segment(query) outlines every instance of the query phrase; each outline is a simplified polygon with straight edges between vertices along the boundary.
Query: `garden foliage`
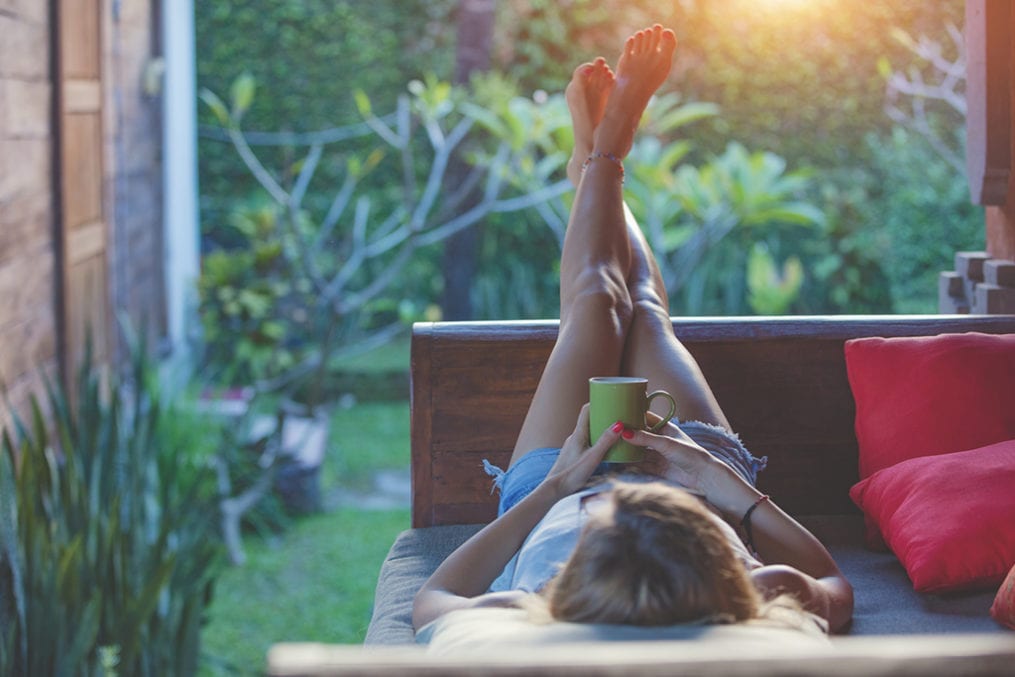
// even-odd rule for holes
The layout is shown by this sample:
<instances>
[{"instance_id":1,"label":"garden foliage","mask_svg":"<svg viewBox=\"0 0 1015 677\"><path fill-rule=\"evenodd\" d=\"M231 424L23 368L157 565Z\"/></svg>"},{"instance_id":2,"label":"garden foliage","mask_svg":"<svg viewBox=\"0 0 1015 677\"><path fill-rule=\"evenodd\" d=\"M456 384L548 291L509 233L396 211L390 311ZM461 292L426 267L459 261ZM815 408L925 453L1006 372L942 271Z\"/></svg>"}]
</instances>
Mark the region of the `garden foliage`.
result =
<instances>
[{"instance_id":1,"label":"garden foliage","mask_svg":"<svg viewBox=\"0 0 1015 677\"><path fill-rule=\"evenodd\" d=\"M0 673L10 675L192 675L198 667L201 628L220 561L213 471L201 455L192 430L189 436L171 428L178 413L161 400L154 373L141 347L135 350L129 375L124 380L84 364L72 390L50 383L44 403L32 400L30 421L17 420L15 429L3 431L0 478Z\"/></svg>"},{"instance_id":2,"label":"garden foliage","mask_svg":"<svg viewBox=\"0 0 1015 677\"><path fill-rule=\"evenodd\" d=\"M916 67L912 46L919 35L952 49L948 24L962 25L963 1L866 3L826 0L798 3L679 0L664 5L646 0L505 0L500 2L493 48L494 76L460 95L478 111L467 157L474 163L486 160L491 142L529 134L533 166L545 169L568 144L566 125L551 133L527 127L520 101L558 105L542 92L561 92L575 64L601 53L608 57L631 28L658 21L675 27L680 43L673 78L684 105L711 106L712 112L693 125L655 134L631 160L629 189L657 193L655 198L631 195L632 208L648 231L658 222L666 233L650 238L664 259L692 232L714 231L718 211L737 215L753 203L736 204L739 189L755 190L755 183L721 191L707 217L698 206L709 192L695 192L733 161L777 163L782 168L770 199L807 208L791 216L731 230L695 262L690 279L674 284L675 313L783 312L792 313L934 311L937 272L950 268L953 251L981 246L982 219L965 196L964 179L930 151L924 138L906 131L884 111L888 74ZM375 116L394 110L407 82L435 72L434 83L449 80L454 54L454 0L366 3L230 0L198 7L199 79L211 89L223 92L243 69L252 72L261 93L243 121L245 129L307 131L363 122L355 91L365 90ZM526 211L489 215L473 226L481 231L472 300L478 319L555 316L558 247L568 204L566 197ZM257 183L211 137L201 145L202 205L206 250L229 246L227 223L238 199L249 201ZM442 295L440 244L418 248L406 269L405 285L398 281L376 301L378 309L431 308ZM345 158L367 157L377 140L362 134L342 145L340 156L319 169L320 184L341 185ZM285 145L259 150L282 186L294 185L302 158L299 148ZM406 168L383 162L359 186L376 202L391 198ZM956 111L934 111L933 123L945 136L956 139L963 122ZM312 187L303 202L309 211L327 209L328 191ZM281 49L265 60L250 43L275 45ZM413 169L423 171L426 160L417 152ZM915 239L916 233L938 233L941 239ZM547 182L563 178L559 162ZM650 168L650 158L666 164Z\"/></svg>"}]
</instances>

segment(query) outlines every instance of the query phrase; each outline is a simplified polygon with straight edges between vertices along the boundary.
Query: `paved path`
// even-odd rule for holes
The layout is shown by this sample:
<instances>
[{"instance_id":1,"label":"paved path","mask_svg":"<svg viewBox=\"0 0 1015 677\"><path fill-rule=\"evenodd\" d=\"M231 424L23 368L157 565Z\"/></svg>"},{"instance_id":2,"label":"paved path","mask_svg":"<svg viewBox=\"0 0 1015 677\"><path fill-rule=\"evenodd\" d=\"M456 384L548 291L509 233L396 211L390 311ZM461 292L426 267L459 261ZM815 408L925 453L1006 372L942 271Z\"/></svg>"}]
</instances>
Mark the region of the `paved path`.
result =
<instances>
[{"instance_id":1,"label":"paved path","mask_svg":"<svg viewBox=\"0 0 1015 677\"><path fill-rule=\"evenodd\" d=\"M325 497L325 510L341 507L353 507L365 510L380 510L409 509L411 502L411 486L409 469L400 470L390 470L380 471L374 476L373 489L367 492L359 492L340 487L328 491Z\"/></svg>"}]
</instances>

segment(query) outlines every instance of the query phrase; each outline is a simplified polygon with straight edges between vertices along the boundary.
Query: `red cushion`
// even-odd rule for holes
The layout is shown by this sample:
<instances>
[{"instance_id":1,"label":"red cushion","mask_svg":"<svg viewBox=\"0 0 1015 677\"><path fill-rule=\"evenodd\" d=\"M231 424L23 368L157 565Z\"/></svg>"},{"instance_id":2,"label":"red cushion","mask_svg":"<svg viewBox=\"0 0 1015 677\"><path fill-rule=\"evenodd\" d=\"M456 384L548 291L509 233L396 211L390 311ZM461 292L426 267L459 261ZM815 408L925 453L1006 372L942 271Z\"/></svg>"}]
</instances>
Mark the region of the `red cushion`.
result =
<instances>
[{"instance_id":1,"label":"red cushion","mask_svg":"<svg viewBox=\"0 0 1015 677\"><path fill-rule=\"evenodd\" d=\"M1001 585L995 598L990 610L991 616L999 623L1011 629L1015 629L1015 565L1014 565Z\"/></svg>"},{"instance_id":2,"label":"red cushion","mask_svg":"<svg viewBox=\"0 0 1015 677\"><path fill-rule=\"evenodd\" d=\"M844 348L847 372L856 405L855 431L859 447L859 475L861 479L909 458L972 449L1015 437L1015 334L1001 335L966 333L924 337L866 338L847 341Z\"/></svg>"},{"instance_id":3,"label":"red cushion","mask_svg":"<svg viewBox=\"0 0 1015 677\"><path fill-rule=\"evenodd\" d=\"M987 587L998 584L1015 562L1015 439L976 449L911 459L877 472L852 487L850 496L882 533L885 541L905 568L917 591L930 592Z\"/></svg>"}]
</instances>

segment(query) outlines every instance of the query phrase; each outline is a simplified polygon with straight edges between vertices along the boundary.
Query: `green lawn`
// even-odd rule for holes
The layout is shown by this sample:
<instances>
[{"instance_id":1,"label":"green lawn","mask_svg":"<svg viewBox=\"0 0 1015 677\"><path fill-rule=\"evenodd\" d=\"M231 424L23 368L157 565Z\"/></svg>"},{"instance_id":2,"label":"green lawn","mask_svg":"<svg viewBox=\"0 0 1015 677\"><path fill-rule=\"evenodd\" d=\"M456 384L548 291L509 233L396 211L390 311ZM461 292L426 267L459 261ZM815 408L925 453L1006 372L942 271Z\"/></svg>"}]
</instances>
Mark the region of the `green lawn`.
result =
<instances>
[{"instance_id":1,"label":"green lawn","mask_svg":"<svg viewBox=\"0 0 1015 677\"><path fill-rule=\"evenodd\" d=\"M368 491L374 471L409 468L409 402L384 403L361 403L347 409L338 409L333 414L331 420L329 455L322 473L322 484L326 487L336 485Z\"/></svg>"},{"instance_id":2,"label":"green lawn","mask_svg":"<svg viewBox=\"0 0 1015 677\"><path fill-rule=\"evenodd\" d=\"M286 640L361 643L368 625L378 570L397 533L409 527L410 517L408 507L374 512L345 507L321 514L294 519L289 529L270 540L251 534L244 539L248 562L242 567L229 567L218 580L208 622L202 635L204 659L202 676L261 674L265 667L265 653L273 643ZM323 493L339 490L369 491L373 471L409 468L408 402L362 404L334 413L328 454L322 473Z\"/></svg>"},{"instance_id":3,"label":"green lawn","mask_svg":"<svg viewBox=\"0 0 1015 677\"><path fill-rule=\"evenodd\" d=\"M366 352L333 360L330 366L340 370L354 372L385 372L409 369L411 338L407 335L395 339L388 343Z\"/></svg>"}]
</instances>

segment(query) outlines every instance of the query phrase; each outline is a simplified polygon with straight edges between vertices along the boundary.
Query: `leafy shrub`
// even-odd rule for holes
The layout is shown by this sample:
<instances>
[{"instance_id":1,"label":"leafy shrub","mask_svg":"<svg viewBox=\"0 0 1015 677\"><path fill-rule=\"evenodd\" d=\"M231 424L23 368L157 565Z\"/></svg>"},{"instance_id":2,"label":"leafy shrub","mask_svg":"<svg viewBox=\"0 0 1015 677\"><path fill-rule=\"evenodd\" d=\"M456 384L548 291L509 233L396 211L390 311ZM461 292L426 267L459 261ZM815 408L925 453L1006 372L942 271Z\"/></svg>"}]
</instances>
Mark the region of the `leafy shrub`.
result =
<instances>
[{"instance_id":1,"label":"leafy shrub","mask_svg":"<svg viewBox=\"0 0 1015 677\"><path fill-rule=\"evenodd\" d=\"M217 92L225 92L240 74L248 71L267 96L260 96L246 116L247 129L303 132L361 122L353 92L367 89L377 108L391 111L406 82L431 71L450 74L454 53L454 30L448 30L449 16L458 0L220 0L194 3L198 86ZM231 200L251 195L257 185L235 155L219 142L207 138L198 146L202 220L206 223L231 210ZM278 147L264 157L268 166L283 166L292 162L292 148ZM338 185L342 168L340 164L323 168L322 175ZM207 125L216 123L210 111L202 110L199 120ZM390 175L380 175L377 185L394 178ZM364 151L353 139L350 148L357 152Z\"/></svg>"},{"instance_id":2,"label":"leafy shrub","mask_svg":"<svg viewBox=\"0 0 1015 677\"><path fill-rule=\"evenodd\" d=\"M53 384L47 390L48 420L38 400L32 400L32 420L27 424L17 419L15 431L4 431L0 464L0 599L0 673L35 675L190 675L196 671L199 656L200 630L219 565L220 546L212 516L216 514L214 474L191 439L167 430L177 413L160 398L153 370L139 348L134 354L130 379L109 378L108 388L101 372L85 364L71 393Z\"/></svg>"},{"instance_id":3,"label":"leafy shrub","mask_svg":"<svg viewBox=\"0 0 1015 677\"><path fill-rule=\"evenodd\" d=\"M953 269L955 251L983 249L985 236L982 207L971 204L966 181L919 136L897 126L887 135L869 134L866 144L875 160L864 186L866 198L857 205L859 219L866 224L863 235L871 249L879 253L894 301L893 310L898 313L937 312L937 279L940 272Z\"/></svg>"},{"instance_id":4,"label":"leafy shrub","mask_svg":"<svg viewBox=\"0 0 1015 677\"><path fill-rule=\"evenodd\" d=\"M877 67L880 60L902 67L910 62L912 54L896 38L895 29L941 37L948 43L945 30L947 23L963 24L964 0L947 0L932 3L921 0L895 0L891 2L840 2L836 0L816 0L787 7L780 3L758 3L751 0L699 1L675 3L681 14L674 21L685 62L681 88L695 98L716 102L724 112L712 130L704 130L699 140L708 151L724 147L730 136L751 147L767 149L786 157L792 166L839 167L865 164L870 160L863 138L872 131L887 132L892 124L883 111L885 82Z\"/></svg>"}]
</instances>

